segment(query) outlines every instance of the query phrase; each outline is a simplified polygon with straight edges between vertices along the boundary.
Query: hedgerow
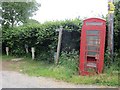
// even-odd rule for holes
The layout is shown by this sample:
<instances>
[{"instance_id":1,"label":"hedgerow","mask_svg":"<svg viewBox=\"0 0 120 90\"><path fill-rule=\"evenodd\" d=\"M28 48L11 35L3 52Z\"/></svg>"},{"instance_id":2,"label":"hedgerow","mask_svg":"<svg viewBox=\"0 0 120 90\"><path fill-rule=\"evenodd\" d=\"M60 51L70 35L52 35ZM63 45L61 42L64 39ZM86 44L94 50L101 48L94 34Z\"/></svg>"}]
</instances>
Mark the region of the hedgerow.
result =
<instances>
[{"instance_id":1,"label":"hedgerow","mask_svg":"<svg viewBox=\"0 0 120 90\"><path fill-rule=\"evenodd\" d=\"M31 47L35 47L36 60L37 59L42 58L44 57L45 59L44 53L48 53L48 58L47 56L45 57L49 59L49 56L51 59L51 53L53 57L53 53L56 49L57 45L58 33L57 34L56 29L60 28L60 26L62 26L64 30L80 30L81 26L81 21L79 19L75 19L73 20L60 21L50 22L46 22L43 24L28 24L27 26L27 24L17 27L7 29L3 29L3 52L5 52L5 47L9 47L10 49L10 54L18 56L25 55L25 56L27 55L25 51L25 45L28 45L29 55L31 52Z\"/></svg>"}]
</instances>

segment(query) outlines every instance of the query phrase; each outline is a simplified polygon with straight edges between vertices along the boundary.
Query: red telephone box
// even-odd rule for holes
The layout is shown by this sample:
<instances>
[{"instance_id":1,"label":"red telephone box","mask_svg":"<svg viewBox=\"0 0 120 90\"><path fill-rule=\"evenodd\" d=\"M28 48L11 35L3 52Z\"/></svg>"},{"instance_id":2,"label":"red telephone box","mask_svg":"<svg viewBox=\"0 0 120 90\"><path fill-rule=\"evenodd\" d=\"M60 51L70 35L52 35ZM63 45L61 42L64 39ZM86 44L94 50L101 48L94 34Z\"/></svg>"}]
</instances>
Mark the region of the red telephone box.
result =
<instances>
[{"instance_id":1,"label":"red telephone box","mask_svg":"<svg viewBox=\"0 0 120 90\"><path fill-rule=\"evenodd\" d=\"M81 33L81 37L80 50L80 62L79 66L80 74L83 75L88 75L97 73L101 73L103 69L104 59L104 49L105 43L106 27L106 21L102 19L96 18L91 18L84 20Z\"/></svg>"}]
</instances>

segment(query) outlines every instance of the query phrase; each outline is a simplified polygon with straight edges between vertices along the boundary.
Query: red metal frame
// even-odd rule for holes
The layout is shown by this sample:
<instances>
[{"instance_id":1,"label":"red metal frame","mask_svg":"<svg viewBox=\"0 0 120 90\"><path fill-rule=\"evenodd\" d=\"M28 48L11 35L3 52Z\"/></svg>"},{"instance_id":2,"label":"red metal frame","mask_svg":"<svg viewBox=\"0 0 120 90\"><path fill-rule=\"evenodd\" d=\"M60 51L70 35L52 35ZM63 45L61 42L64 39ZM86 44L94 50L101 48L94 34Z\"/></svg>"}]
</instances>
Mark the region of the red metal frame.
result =
<instances>
[{"instance_id":1,"label":"red metal frame","mask_svg":"<svg viewBox=\"0 0 120 90\"><path fill-rule=\"evenodd\" d=\"M106 28L106 21L102 19L96 18L90 18L85 20L84 20L81 33L81 37L80 50L80 62L79 66L80 74L83 75L88 75L98 73L102 73L104 62L104 48L105 44ZM90 69L94 71L93 72L89 71ZM91 49L96 49L94 50Z\"/></svg>"}]
</instances>

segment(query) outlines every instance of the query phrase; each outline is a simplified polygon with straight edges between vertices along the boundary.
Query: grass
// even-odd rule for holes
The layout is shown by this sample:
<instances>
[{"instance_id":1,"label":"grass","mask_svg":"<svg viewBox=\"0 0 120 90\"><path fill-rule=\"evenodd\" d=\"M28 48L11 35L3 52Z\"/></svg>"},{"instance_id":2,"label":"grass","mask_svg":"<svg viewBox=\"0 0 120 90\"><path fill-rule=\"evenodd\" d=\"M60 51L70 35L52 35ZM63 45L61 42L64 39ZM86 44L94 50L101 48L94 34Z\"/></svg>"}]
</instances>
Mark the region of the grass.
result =
<instances>
[{"instance_id":1,"label":"grass","mask_svg":"<svg viewBox=\"0 0 120 90\"><path fill-rule=\"evenodd\" d=\"M4 55L0 55L0 58L3 58L1 59L0 60L9 61L14 58L16 57Z\"/></svg>"},{"instance_id":2,"label":"grass","mask_svg":"<svg viewBox=\"0 0 120 90\"><path fill-rule=\"evenodd\" d=\"M41 76L54 78L59 80L63 80L64 81L73 83L78 84L91 84L89 85L93 84L97 85L112 86L118 86L118 73L112 73L114 72L108 73L104 73L99 75L89 76L88 76L72 75L70 71L71 70L69 70L62 66L56 66L53 64L49 64L42 61L38 61L32 60L29 58L25 58L21 61L19 61L19 67L18 64L14 64L13 66L10 66L10 68L15 68L17 67L22 73L27 74L31 76ZM9 61L13 58L15 58L15 57L3 55L2 58L3 61Z\"/></svg>"}]
</instances>

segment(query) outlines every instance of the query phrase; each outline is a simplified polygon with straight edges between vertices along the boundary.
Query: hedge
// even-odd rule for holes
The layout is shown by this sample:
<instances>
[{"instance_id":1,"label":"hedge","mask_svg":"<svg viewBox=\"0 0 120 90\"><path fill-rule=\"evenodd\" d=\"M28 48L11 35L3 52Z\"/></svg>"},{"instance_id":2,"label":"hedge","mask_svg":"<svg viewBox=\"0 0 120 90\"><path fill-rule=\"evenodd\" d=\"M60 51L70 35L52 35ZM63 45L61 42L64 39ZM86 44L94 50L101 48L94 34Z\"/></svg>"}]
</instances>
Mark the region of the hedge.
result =
<instances>
[{"instance_id":1,"label":"hedge","mask_svg":"<svg viewBox=\"0 0 120 90\"><path fill-rule=\"evenodd\" d=\"M35 47L36 51L35 53L37 58L41 58L39 57L45 58L44 56L44 52L46 52L50 54L46 54L51 57L50 55L51 53L53 57L53 53L55 50L57 45L58 33L56 33L56 29L57 29L61 26L63 26L64 30L80 30L82 22L78 19L73 19L75 20L71 20L59 21L47 22L43 24L28 24L17 27L7 29L3 30L3 54L5 51L5 47L7 47L7 45L10 49L10 54L18 56L25 55L26 55L25 49L25 45L28 45L29 52L31 53L30 47ZM48 58L47 55L46 58Z\"/></svg>"}]
</instances>

